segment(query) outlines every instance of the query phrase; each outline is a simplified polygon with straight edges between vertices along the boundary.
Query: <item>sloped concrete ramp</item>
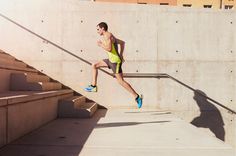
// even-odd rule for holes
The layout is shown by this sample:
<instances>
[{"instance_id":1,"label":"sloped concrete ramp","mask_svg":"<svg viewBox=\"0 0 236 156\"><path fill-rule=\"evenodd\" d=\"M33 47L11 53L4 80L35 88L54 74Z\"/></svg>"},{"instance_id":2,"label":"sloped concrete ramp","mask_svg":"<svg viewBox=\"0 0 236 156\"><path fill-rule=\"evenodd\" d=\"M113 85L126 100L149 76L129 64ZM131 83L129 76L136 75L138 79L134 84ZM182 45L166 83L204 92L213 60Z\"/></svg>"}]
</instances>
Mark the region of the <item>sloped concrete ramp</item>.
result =
<instances>
[{"instance_id":1,"label":"sloped concrete ramp","mask_svg":"<svg viewBox=\"0 0 236 156\"><path fill-rule=\"evenodd\" d=\"M86 156L159 156L200 156L235 156L235 151L228 145L213 136L210 136L195 127L176 117L167 111L153 110L109 110L99 109L92 119L58 119L1 149L0 154L2 156Z\"/></svg>"}]
</instances>

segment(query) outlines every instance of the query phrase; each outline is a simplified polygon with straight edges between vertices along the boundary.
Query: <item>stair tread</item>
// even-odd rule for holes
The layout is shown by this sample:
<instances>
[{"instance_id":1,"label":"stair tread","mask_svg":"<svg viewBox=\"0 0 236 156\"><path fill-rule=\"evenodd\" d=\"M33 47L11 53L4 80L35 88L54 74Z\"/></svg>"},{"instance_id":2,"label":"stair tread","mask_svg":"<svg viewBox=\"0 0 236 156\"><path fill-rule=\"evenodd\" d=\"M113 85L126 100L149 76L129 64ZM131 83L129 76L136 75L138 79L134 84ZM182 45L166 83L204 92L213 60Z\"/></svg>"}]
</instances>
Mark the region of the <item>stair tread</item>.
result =
<instances>
[{"instance_id":1,"label":"stair tread","mask_svg":"<svg viewBox=\"0 0 236 156\"><path fill-rule=\"evenodd\" d=\"M53 84L61 84L58 82L46 82L40 81L42 82L28 82L31 83L37 83L42 85Z\"/></svg>"},{"instance_id":2,"label":"stair tread","mask_svg":"<svg viewBox=\"0 0 236 156\"><path fill-rule=\"evenodd\" d=\"M70 103L66 103L61 101L59 103L58 112L58 116L61 117L74 117L85 118L89 118L96 112L97 108L98 108L97 103L93 102L87 102L87 104L84 100L84 102L77 103L79 104L68 102Z\"/></svg>"},{"instance_id":3,"label":"stair tread","mask_svg":"<svg viewBox=\"0 0 236 156\"><path fill-rule=\"evenodd\" d=\"M1 64L0 63L0 68L9 69L14 70L18 71L16 70L27 72L37 73L38 71L35 69L30 68L26 67L19 67L11 65Z\"/></svg>"},{"instance_id":4,"label":"stair tread","mask_svg":"<svg viewBox=\"0 0 236 156\"><path fill-rule=\"evenodd\" d=\"M82 103L79 108L80 109L84 109L88 110L95 106L96 105L98 104L94 102L90 102L88 103Z\"/></svg>"},{"instance_id":5,"label":"stair tread","mask_svg":"<svg viewBox=\"0 0 236 156\"><path fill-rule=\"evenodd\" d=\"M48 83L49 79L48 77L43 75L39 75L31 73L30 74L26 73L22 72L24 73L13 73L11 74L11 78L10 89L16 91L45 91L54 90L58 90L62 88L62 84L58 82L49 82Z\"/></svg>"},{"instance_id":6,"label":"stair tread","mask_svg":"<svg viewBox=\"0 0 236 156\"><path fill-rule=\"evenodd\" d=\"M11 73L12 76L24 76L27 82L49 82L50 78L48 76L37 74L39 73L28 73L22 72L24 73Z\"/></svg>"},{"instance_id":7,"label":"stair tread","mask_svg":"<svg viewBox=\"0 0 236 156\"><path fill-rule=\"evenodd\" d=\"M77 99L84 98L84 96L81 96L78 95L74 96L67 98L61 100L66 101L73 101L73 102L77 100Z\"/></svg>"},{"instance_id":8,"label":"stair tread","mask_svg":"<svg viewBox=\"0 0 236 156\"><path fill-rule=\"evenodd\" d=\"M0 58L0 64L13 65L11 66L23 67L23 68L28 66L24 63L16 60L11 59L1 58L1 55Z\"/></svg>"},{"instance_id":9,"label":"stair tread","mask_svg":"<svg viewBox=\"0 0 236 156\"><path fill-rule=\"evenodd\" d=\"M0 55L1 58L3 58L11 60L15 60L16 59L12 56L4 52L1 52Z\"/></svg>"},{"instance_id":10,"label":"stair tread","mask_svg":"<svg viewBox=\"0 0 236 156\"><path fill-rule=\"evenodd\" d=\"M0 107L1 105L1 100L2 102L9 101L4 105L10 104L26 102L28 101L37 99L51 96L55 96L63 94L72 93L73 93L73 90L69 89L60 89L62 90L48 91L12 91L4 92L0 94Z\"/></svg>"},{"instance_id":11,"label":"stair tread","mask_svg":"<svg viewBox=\"0 0 236 156\"><path fill-rule=\"evenodd\" d=\"M31 73L27 73L27 81L30 82L35 82L37 81L42 82L49 82L50 78L44 75L42 75Z\"/></svg>"}]
</instances>

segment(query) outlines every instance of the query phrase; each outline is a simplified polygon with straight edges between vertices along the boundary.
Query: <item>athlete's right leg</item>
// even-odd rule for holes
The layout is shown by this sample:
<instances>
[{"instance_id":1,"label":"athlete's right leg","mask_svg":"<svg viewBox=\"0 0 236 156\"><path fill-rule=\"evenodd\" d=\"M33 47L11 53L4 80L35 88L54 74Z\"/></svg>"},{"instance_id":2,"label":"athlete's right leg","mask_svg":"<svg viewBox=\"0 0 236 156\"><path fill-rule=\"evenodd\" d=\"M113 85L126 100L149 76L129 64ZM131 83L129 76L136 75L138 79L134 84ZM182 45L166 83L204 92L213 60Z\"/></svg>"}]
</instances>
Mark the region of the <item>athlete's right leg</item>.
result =
<instances>
[{"instance_id":1,"label":"athlete's right leg","mask_svg":"<svg viewBox=\"0 0 236 156\"><path fill-rule=\"evenodd\" d=\"M101 67L108 67L108 65L102 60L93 64L92 65L92 85L94 86L98 85L97 84L98 68Z\"/></svg>"},{"instance_id":2,"label":"athlete's right leg","mask_svg":"<svg viewBox=\"0 0 236 156\"><path fill-rule=\"evenodd\" d=\"M108 65L102 60L96 63L92 64L92 81L91 85L87 85L89 86L84 89L84 90L88 92L97 92L97 88L96 84L97 86L97 82L98 68L101 67L108 67Z\"/></svg>"}]
</instances>

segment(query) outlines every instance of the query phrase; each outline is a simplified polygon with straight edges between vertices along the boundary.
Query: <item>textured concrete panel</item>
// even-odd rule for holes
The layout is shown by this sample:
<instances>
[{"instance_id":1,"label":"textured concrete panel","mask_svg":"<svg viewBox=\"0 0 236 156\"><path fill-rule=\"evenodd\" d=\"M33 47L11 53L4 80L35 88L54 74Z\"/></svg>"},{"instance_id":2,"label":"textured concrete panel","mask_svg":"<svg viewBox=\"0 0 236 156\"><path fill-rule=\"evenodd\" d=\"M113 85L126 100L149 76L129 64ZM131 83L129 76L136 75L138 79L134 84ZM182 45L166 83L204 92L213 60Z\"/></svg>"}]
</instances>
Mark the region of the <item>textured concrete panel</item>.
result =
<instances>
[{"instance_id":1,"label":"textured concrete panel","mask_svg":"<svg viewBox=\"0 0 236 156\"><path fill-rule=\"evenodd\" d=\"M10 83L9 85L10 79L10 75L11 71L2 69L0 69L1 74L0 79L1 83L0 84L0 92L8 91L10 87Z\"/></svg>"},{"instance_id":2,"label":"textured concrete panel","mask_svg":"<svg viewBox=\"0 0 236 156\"><path fill-rule=\"evenodd\" d=\"M5 107L0 107L0 147L6 144L7 143L6 136L6 132L7 134L6 129L7 129L6 126L7 126L6 121L7 120L6 117L6 111L7 111Z\"/></svg>"},{"instance_id":3,"label":"textured concrete panel","mask_svg":"<svg viewBox=\"0 0 236 156\"><path fill-rule=\"evenodd\" d=\"M67 95L55 97L47 98L40 100L30 102L22 103L15 104L8 107L8 143L24 135L50 121L56 118L57 116L57 107L58 101L60 98L64 98L72 95L70 94Z\"/></svg>"},{"instance_id":4,"label":"textured concrete panel","mask_svg":"<svg viewBox=\"0 0 236 156\"><path fill-rule=\"evenodd\" d=\"M236 72L235 65L236 55L235 32L236 13L232 11L200 9L187 9L175 7L165 7L150 5L122 4L106 3L81 2L74 0L55 0L49 1L43 0L30 2L26 0L13 0L8 2L0 2L0 12L6 15L28 29L46 38L60 47L55 47L41 39L1 17L0 20L1 29L0 48L13 55L38 69L53 78L70 87L84 95L107 107L136 107L133 97L126 92L123 88L119 86L115 79L103 73L99 72L98 84L98 93L88 93L83 91L84 87L91 82L91 70L90 66L62 51L62 47L68 52L92 62L105 58L107 54L96 46L96 41L99 39L96 33L96 25L103 20L109 24L109 30L116 36L126 42L126 44L124 56L126 60L123 67L125 72L148 72L153 73L158 72L170 74L186 84L205 93L205 94L223 105L235 110L235 95L236 89L235 82ZM154 108L161 107L175 110L186 111L192 118L197 117L199 113L199 109L193 97L195 93L169 79L162 80L141 78L143 79L126 79L138 92L144 94L144 108ZM232 129L226 129L226 139L235 136L231 133ZM225 115L225 110L218 108L214 112L220 111L221 115ZM231 124L230 119L224 116L225 124Z\"/></svg>"},{"instance_id":5,"label":"textured concrete panel","mask_svg":"<svg viewBox=\"0 0 236 156\"><path fill-rule=\"evenodd\" d=\"M117 37L123 39L126 43L125 53L124 53L126 61L123 66L125 72L149 72L153 73L158 72L162 72L170 74L185 82L194 86L196 84L196 88L204 90L209 95L216 100L226 104L228 107L228 101L235 101L233 94L235 90L234 83L235 79L234 77L235 45L233 41L235 34L234 27L235 17L233 12L196 9L191 10L182 8L154 6L150 5L119 4L80 2L71 0L72 1L50 1L56 5L53 7L46 1L28 3L23 8L29 8L30 14L18 16L14 13L22 13L21 7L9 2L7 3L8 7L0 9L4 13L30 30L44 37L77 56L92 62L105 58L106 54L96 46L96 41L98 37L95 29L98 22L105 21L109 23L109 30L113 32ZM90 83L91 71L90 67L84 63L44 41L28 33L24 30L3 20L1 23L12 31L8 34L16 34L15 41L7 40L8 33L5 30L2 34L4 39L2 47L6 47L7 51L24 60L38 69L43 72L78 91L85 95L82 88ZM110 106L110 101L105 101L98 96L87 95L105 106ZM19 45L23 45L26 41L29 46L6 46L14 43L19 41ZM144 88L132 79L128 81L138 88ZM112 84L113 79L101 74L106 79ZM117 89L117 87L113 87L118 93L122 93L122 89ZM216 85L224 89L211 89ZM205 81L206 76L213 83L209 83ZM227 71L231 72L230 81L227 75ZM219 94L225 95L225 99L219 98ZM212 70L213 66L221 71ZM165 62L164 66L160 65L159 62ZM113 100L117 95L109 97ZM120 94L120 98L124 99L124 95ZM199 69L199 62L203 64ZM157 96L152 93L151 98ZM11 7L15 9L11 13ZM204 64L208 64L206 70ZM223 84L230 87L222 87ZM30 53L34 53L34 55L27 55ZM225 77L221 79L219 75ZM117 104L122 102L117 100ZM210 69L212 74L208 73ZM188 74L191 70L191 76ZM140 93L145 91L141 90Z\"/></svg>"}]
</instances>

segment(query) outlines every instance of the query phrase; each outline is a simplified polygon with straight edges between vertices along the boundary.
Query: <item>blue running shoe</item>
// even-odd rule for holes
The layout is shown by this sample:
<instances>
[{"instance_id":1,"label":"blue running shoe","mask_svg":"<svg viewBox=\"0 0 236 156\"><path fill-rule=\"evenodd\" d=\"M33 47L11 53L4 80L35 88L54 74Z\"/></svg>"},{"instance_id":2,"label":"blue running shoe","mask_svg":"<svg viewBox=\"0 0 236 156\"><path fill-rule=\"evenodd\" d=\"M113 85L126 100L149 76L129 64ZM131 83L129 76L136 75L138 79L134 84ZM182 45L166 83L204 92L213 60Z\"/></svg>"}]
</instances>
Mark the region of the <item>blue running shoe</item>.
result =
<instances>
[{"instance_id":1,"label":"blue running shoe","mask_svg":"<svg viewBox=\"0 0 236 156\"><path fill-rule=\"evenodd\" d=\"M97 86L94 86L90 85L84 89L85 91L90 92L97 92Z\"/></svg>"},{"instance_id":2,"label":"blue running shoe","mask_svg":"<svg viewBox=\"0 0 236 156\"><path fill-rule=\"evenodd\" d=\"M141 108L142 106L142 94L140 97L138 94L138 96L135 100L137 103L138 108Z\"/></svg>"}]
</instances>

